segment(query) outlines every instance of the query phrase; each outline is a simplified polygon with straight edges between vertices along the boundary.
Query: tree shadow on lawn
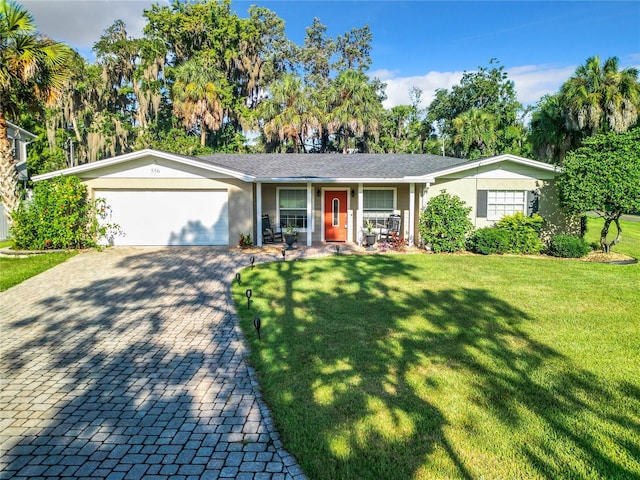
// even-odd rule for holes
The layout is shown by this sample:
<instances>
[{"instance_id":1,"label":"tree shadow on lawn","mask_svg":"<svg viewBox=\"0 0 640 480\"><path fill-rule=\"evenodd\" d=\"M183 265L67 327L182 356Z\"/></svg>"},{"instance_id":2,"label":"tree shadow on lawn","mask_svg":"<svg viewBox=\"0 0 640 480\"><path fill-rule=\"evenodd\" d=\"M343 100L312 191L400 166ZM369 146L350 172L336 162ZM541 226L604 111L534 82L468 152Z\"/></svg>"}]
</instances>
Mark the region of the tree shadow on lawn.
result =
<instances>
[{"instance_id":1,"label":"tree shadow on lawn","mask_svg":"<svg viewBox=\"0 0 640 480\"><path fill-rule=\"evenodd\" d=\"M23 336L3 352L2 376L15 398L3 397L3 410L26 413L27 424L4 431L2 478L45 476L99 477L114 472L127 472L133 478L156 474L201 474L208 469L215 473L225 467L224 457L216 456L217 449L225 453L231 442L239 452L249 448L263 431L243 431L243 423L234 420L252 415L256 421L261 418L258 405L248 401L226 403L231 396L249 395L253 390L241 362L243 349L236 332L234 317L226 308L229 278L235 267L232 259L219 255L206 255L207 249L167 250L121 258L115 269L120 273L95 277L88 285L79 280L66 289L61 285L53 296L34 302L31 316L16 321L8 327L23 331ZM221 280L208 274L222 268Z\"/></svg>"},{"instance_id":2,"label":"tree shadow on lawn","mask_svg":"<svg viewBox=\"0 0 640 480\"><path fill-rule=\"evenodd\" d=\"M456 478L593 477L638 478L640 470L637 453L639 395L636 384L619 388L581 368L555 350L531 337L524 328L536 320L523 311L480 288L431 289L414 265L390 256L330 258L302 268L292 261L275 266L285 283L279 295L253 312L266 319L262 343L252 340L253 360L262 364L261 383L286 444L311 478ZM251 274L250 282L260 296L259 285L273 280L259 269ZM393 279L420 285L413 289L399 289ZM316 287L330 281L331 288ZM513 436L504 441L494 435ZM250 330L248 314L243 325Z\"/></svg>"}]
</instances>

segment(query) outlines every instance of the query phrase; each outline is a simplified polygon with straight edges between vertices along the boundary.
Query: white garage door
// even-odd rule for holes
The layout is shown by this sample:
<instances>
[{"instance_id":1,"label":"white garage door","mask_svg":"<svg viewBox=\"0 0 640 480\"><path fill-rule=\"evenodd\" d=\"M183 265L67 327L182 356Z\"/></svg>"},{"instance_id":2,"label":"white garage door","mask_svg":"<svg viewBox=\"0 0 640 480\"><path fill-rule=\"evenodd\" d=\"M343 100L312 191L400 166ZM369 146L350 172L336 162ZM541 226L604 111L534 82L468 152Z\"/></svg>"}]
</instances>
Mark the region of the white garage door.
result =
<instances>
[{"instance_id":1,"label":"white garage door","mask_svg":"<svg viewBox=\"0 0 640 480\"><path fill-rule=\"evenodd\" d=\"M229 245L227 190L218 190L214 191L162 190L99 190L95 192L96 198L104 198L111 209L111 218L109 222L119 224L125 236L117 236L114 240L115 245Z\"/></svg>"}]
</instances>

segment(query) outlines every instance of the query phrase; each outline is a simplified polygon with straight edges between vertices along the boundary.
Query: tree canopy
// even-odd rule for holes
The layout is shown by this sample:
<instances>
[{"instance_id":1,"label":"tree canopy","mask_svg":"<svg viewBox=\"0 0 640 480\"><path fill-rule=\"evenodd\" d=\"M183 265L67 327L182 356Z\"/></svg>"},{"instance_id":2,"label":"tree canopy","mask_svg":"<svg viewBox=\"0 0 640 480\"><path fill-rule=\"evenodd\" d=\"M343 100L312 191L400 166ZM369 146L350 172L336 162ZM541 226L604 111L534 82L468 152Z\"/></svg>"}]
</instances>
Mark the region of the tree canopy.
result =
<instances>
[{"instance_id":1,"label":"tree canopy","mask_svg":"<svg viewBox=\"0 0 640 480\"><path fill-rule=\"evenodd\" d=\"M132 38L121 19L110 25L94 43L95 60L91 63L67 49L67 72L53 88L32 88L18 81L4 82L10 65L11 41L3 40L1 73L4 116L40 134L31 147L29 171L39 174L68 165L90 162L142 148L155 148L194 155L219 152L327 152L434 153L472 159L505 153L530 156L546 161L561 162L566 152L578 147L584 138L600 131L622 131L637 121L639 89L636 69L620 69L617 59L609 59L601 65L597 56L587 60L555 95L545 96L532 111L530 127L526 121L530 111L518 102L514 83L496 59L474 71L465 71L458 85L437 91L428 109L422 105L423 93L418 87L409 88L409 102L385 110L386 85L367 72L372 64L373 34L367 24L331 37L319 18L313 19L300 46L285 35L284 21L268 8L253 6L241 15L233 11L231 0L172 0L167 4L154 4L143 13L146 23L141 38ZM27 12L30 35L51 52L58 45L38 35ZM48 91L57 92L57 102L43 104ZM8 39L17 32L3 25L1 35ZM36 104L42 113L34 115L31 108ZM2 0L4 6L16 4Z\"/></svg>"},{"instance_id":2,"label":"tree canopy","mask_svg":"<svg viewBox=\"0 0 640 480\"><path fill-rule=\"evenodd\" d=\"M503 66L493 58L489 63L489 67L480 67L474 72L464 72L460 83L449 90L441 89L437 90L434 99L429 107L428 120L438 125L439 134L448 140L447 151L456 156L472 159L492 155L497 152L520 154L526 153L523 143L526 131L523 121L525 110L518 101L513 81L509 80L508 75Z\"/></svg>"},{"instance_id":3,"label":"tree canopy","mask_svg":"<svg viewBox=\"0 0 640 480\"><path fill-rule=\"evenodd\" d=\"M603 251L607 252L620 241L622 234L619 219L623 213L635 213L640 211L640 127L624 133L611 132L599 134L584 140L581 147L568 153L565 159L562 173L558 180L562 205L571 213L581 214L593 211L605 220L600 240ZM615 223L618 235L611 241L606 240L611 222Z\"/></svg>"},{"instance_id":4,"label":"tree canopy","mask_svg":"<svg viewBox=\"0 0 640 480\"><path fill-rule=\"evenodd\" d=\"M602 63L598 55L587 59L561 87L557 94L543 97L532 117L530 139L534 153L541 159L561 163L567 151L579 146L583 139L601 132L625 132L638 124L640 105L640 87L637 68L628 68L620 70L618 57L612 57Z\"/></svg>"},{"instance_id":5,"label":"tree canopy","mask_svg":"<svg viewBox=\"0 0 640 480\"><path fill-rule=\"evenodd\" d=\"M70 52L67 47L37 33L33 20L30 14L16 3L6 0L0 0L0 195L9 224L12 224L12 212L18 207L19 199L17 175L7 131L7 117L18 114L21 109L36 110L40 102L47 104L52 103L60 92L66 70L66 62Z\"/></svg>"}]
</instances>

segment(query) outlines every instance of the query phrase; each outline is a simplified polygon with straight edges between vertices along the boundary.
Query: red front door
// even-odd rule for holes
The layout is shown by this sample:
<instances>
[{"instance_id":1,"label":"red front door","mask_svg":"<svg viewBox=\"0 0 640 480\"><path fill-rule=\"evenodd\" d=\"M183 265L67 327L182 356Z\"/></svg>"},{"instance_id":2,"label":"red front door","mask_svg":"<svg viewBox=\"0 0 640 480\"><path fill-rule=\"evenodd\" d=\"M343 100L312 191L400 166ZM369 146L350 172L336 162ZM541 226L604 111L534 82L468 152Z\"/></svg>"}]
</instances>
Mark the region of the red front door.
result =
<instances>
[{"instance_id":1,"label":"red front door","mask_svg":"<svg viewBox=\"0 0 640 480\"><path fill-rule=\"evenodd\" d=\"M324 219L325 241L346 241L347 237L347 191L324 191Z\"/></svg>"}]
</instances>

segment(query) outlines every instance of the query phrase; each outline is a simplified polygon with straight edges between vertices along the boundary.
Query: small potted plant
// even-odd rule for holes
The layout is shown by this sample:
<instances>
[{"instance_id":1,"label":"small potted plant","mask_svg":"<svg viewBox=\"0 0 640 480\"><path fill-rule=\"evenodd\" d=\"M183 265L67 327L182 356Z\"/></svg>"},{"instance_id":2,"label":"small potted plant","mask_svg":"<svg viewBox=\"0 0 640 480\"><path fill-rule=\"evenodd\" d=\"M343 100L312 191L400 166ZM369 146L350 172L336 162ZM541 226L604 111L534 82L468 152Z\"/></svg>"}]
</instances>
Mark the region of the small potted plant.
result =
<instances>
[{"instance_id":1,"label":"small potted plant","mask_svg":"<svg viewBox=\"0 0 640 480\"><path fill-rule=\"evenodd\" d=\"M296 242L297 238L297 232L293 226L292 225L288 225L285 230L284 237L284 239L287 245L289 250L293 249L292 245Z\"/></svg>"},{"instance_id":2,"label":"small potted plant","mask_svg":"<svg viewBox=\"0 0 640 480\"><path fill-rule=\"evenodd\" d=\"M365 224L366 230L364 237L365 235L365 242L367 247L370 247L374 245L376 241L376 234L373 230L374 225L373 224L370 220L367 220Z\"/></svg>"}]
</instances>

